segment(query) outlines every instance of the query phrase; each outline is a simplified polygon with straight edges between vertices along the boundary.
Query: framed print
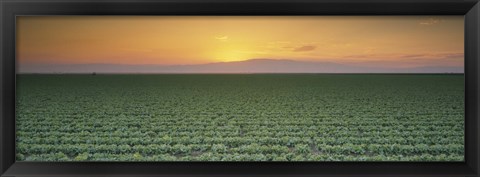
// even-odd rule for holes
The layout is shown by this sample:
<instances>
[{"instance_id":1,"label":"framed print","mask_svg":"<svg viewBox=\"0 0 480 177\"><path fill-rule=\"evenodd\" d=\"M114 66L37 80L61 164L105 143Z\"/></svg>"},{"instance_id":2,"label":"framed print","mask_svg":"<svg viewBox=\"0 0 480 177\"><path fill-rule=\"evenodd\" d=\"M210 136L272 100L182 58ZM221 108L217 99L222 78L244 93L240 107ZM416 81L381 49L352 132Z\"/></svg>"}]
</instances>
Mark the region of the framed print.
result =
<instances>
[{"instance_id":1,"label":"framed print","mask_svg":"<svg viewBox=\"0 0 480 177\"><path fill-rule=\"evenodd\" d=\"M2 1L2 24L1 130L0 163L1 176L253 176L478 176L479 162L478 131L479 1L440 0L436 1L325 1L321 0L289 1L191 1L20 1Z\"/></svg>"}]
</instances>

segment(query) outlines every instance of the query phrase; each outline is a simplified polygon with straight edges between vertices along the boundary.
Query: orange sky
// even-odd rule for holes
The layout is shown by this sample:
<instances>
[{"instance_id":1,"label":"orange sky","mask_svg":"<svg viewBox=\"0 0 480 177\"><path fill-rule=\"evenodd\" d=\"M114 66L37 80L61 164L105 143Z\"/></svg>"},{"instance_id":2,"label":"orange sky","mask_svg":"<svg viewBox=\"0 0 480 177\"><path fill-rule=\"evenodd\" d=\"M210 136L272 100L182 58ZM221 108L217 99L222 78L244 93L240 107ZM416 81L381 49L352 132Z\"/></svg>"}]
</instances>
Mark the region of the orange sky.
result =
<instances>
[{"instance_id":1,"label":"orange sky","mask_svg":"<svg viewBox=\"0 0 480 177\"><path fill-rule=\"evenodd\" d=\"M463 66L464 34L463 16L261 16L24 16L17 18L17 59L19 64L83 64L100 63L123 64L154 64L169 65L237 61L259 58L322 61L363 65L367 66L404 67L429 66Z\"/></svg>"}]
</instances>

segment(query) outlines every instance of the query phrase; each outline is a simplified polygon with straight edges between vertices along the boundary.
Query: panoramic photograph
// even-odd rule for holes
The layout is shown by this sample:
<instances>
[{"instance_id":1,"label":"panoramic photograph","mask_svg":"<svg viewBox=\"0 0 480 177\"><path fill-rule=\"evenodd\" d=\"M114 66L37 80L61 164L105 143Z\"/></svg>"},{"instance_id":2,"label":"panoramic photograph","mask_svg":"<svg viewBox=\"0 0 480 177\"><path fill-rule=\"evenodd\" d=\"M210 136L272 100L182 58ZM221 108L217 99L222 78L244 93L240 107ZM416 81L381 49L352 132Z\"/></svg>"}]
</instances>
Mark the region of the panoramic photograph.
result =
<instances>
[{"instance_id":1,"label":"panoramic photograph","mask_svg":"<svg viewBox=\"0 0 480 177\"><path fill-rule=\"evenodd\" d=\"M88 161L150 162L167 161L313 161L452 162L464 162L464 93L464 16L17 16L16 22L16 160L41 162Z\"/></svg>"}]
</instances>

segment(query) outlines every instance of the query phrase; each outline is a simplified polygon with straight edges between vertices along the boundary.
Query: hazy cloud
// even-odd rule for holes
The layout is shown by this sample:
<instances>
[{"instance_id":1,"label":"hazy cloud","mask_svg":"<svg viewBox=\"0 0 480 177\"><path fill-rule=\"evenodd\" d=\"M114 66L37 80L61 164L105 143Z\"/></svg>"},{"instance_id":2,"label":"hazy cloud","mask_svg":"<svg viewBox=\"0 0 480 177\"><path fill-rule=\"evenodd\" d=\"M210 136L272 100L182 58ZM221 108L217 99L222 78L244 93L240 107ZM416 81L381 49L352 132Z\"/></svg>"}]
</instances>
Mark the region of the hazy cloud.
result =
<instances>
[{"instance_id":1,"label":"hazy cloud","mask_svg":"<svg viewBox=\"0 0 480 177\"><path fill-rule=\"evenodd\" d=\"M422 58L431 59L452 58L463 58L464 56L464 54L462 53L427 53L423 54L416 54L404 55L400 55L399 58Z\"/></svg>"},{"instance_id":2,"label":"hazy cloud","mask_svg":"<svg viewBox=\"0 0 480 177\"><path fill-rule=\"evenodd\" d=\"M315 49L316 47L317 46L309 45L304 45L306 46L297 47L293 49L294 52L298 52L311 51Z\"/></svg>"},{"instance_id":3,"label":"hazy cloud","mask_svg":"<svg viewBox=\"0 0 480 177\"><path fill-rule=\"evenodd\" d=\"M434 25L442 22L445 20L440 19L430 18L426 20L424 20L419 22L419 25L424 25L428 26L429 25Z\"/></svg>"},{"instance_id":4,"label":"hazy cloud","mask_svg":"<svg viewBox=\"0 0 480 177\"><path fill-rule=\"evenodd\" d=\"M228 36L217 36L214 38L220 41L227 41L228 40Z\"/></svg>"},{"instance_id":5,"label":"hazy cloud","mask_svg":"<svg viewBox=\"0 0 480 177\"><path fill-rule=\"evenodd\" d=\"M344 58L348 58L367 59L379 58L382 59L455 59L462 58L464 57L464 53L460 52L452 52L448 53L431 53L411 54L366 54L352 55L341 57Z\"/></svg>"}]
</instances>

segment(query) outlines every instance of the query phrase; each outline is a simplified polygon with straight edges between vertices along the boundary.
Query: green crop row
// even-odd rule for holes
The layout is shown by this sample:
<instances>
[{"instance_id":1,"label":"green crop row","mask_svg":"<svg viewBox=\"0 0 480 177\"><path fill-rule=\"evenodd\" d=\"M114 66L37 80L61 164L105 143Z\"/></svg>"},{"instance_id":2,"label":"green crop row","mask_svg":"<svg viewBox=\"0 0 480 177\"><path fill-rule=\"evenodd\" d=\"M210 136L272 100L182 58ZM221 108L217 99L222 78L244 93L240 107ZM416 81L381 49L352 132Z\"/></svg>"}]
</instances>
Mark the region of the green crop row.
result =
<instances>
[{"instance_id":1,"label":"green crop row","mask_svg":"<svg viewBox=\"0 0 480 177\"><path fill-rule=\"evenodd\" d=\"M298 74L198 75L178 75L18 75L17 80L17 111L16 115L17 145L17 159L27 161L464 161L464 75L344 75Z\"/></svg>"}]
</instances>

